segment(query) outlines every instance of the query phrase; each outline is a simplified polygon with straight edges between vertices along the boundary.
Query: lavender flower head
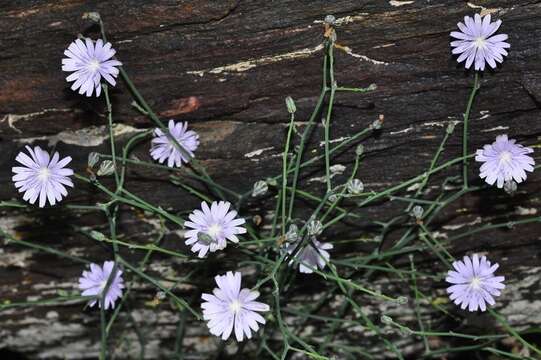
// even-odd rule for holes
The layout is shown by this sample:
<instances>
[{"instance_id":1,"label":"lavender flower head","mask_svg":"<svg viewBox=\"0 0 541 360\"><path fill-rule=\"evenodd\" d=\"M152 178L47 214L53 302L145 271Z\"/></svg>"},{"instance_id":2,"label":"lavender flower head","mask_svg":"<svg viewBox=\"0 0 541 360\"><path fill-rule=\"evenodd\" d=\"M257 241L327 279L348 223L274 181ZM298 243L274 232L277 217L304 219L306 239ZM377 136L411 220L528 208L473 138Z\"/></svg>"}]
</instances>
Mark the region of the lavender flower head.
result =
<instances>
[{"instance_id":1,"label":"lavender flower head","mask_svg":"<svg viewBox=\"0 0 541 360\"><path fill-rule=\"evenodd\" d=\"M459 40L451 41L451 47L453 47L452 53L456 55L460 54L457 59L458 63L465 61L465 68L468 70L475 61L475 70L484 71L486 63L492 68L496 68L497 63L503 63L503 57L509 55L505 48L510 48L510 44L506 42L508 38L508 34L501 34L492 36L498 29L502 23L500 19L492 23L490 14L483 17L476 13L473 19L469 16L465 16L464 23L460 22L457 25L460 31L454 31L450 33L451 37Z\"/></svg>"},{"instance_id":2,"label":"lavender flower head","mask_svg":"<svg viewBox=\"0 0 541 360\"><path fill-rule=\"evenodd\" d=\"M108 42L104 44L102 39L98 39L95 43L89 38L85 38L84 42L80 39L73 41L64 52L67 58L62 59L62 70L71 73L66 79L69 82L73 82L71 89L75 91L78 89L79 94L84 94L88 97L92 96L94 90L97 98L101 92L101 86L100 82L102 77L113 86L117 85L115 79L119 73L117 66L123 65L119 61L112 59L116 52L112 47L111 43Z\"/></svg>"},{"instance_id":3,"label":"lavender flower head","mask_svg":"<svg viewBox=\"0 0 541 360\"><path fill-rule=\"evenodd\" d=\"M213 202L210 207L204 202L201 203L201 210L194 210L189 216L190 221L185 221L185 227L192 229L185 232L185 245L191 245L192 252L198 252L198 257L203 258L209 251L214 252L225 248L227 244L227 239L237 244L239 240L236 235L246 233L246 229L240 225L245 224L245 220L241 218L236 218L237 212L234 210L229 211L231 205L229 202L222 201L218 202Z\"/></svg>"},{"instance_id":4,"label":"lavender flower head","mask_svg":"<svg viewBox=\"0 0 541 360\"><path fill-rule=\"evenodd\" d=\"M92 307L97 303L101 309L101 294L105 288L114 266L114 261L105 261L102 267L94 263L90 264L90 271L83 271L82 275L79 279L79 289L82 290L82 296L94 296L97 297L89 302L89 306ZM110 284L104 300L104 309L114 308L116 300L122 296L122 290L124 286L121 270L117 268L113 279Z\"/></svg>"},{"instance_id":5,"label":"lavender flower head","mask_svg":"<svg viewBox=\"0 0 541 360\"><path fill-rule=\"evenodd\" d=\"M181 122L175 123L174 120L169 120L168 126L169 132L182 148L180 151L177 146L161 129L157 128L154 131L154 137L151 142L152 146L150 152L152 158L162 163L167 159L167 167L180 167L183 162L188 163L193 156L194 158L194 152L197 148L199 144L199 137L197 133L191 130L187 130L188 124L187 122Z\"/></svg>"},{"instance_id":6,"label":"lavender flower head","mask_svg":"<svg viewBox=\"0 0 541 360\"><path fill-rule=\"evenodd\" d=\"M486 144L483 149L477 150L475 160L483 163L480 168L480 177L484 179L488 184L492 185L496 182L498 188L502 188L505 182L513 180L519 183L527 179L526 171L532 172L534 170L535 160L526 154L533 153L533 149L517 144L515 139L508 139L508 135L499 135L493 144Z\"/></svg>"},{"instance_id":7,"label":"lavender flower head","mask_svg":"<svg viewBox=\"0 0 541 360\"><path fill-rule=\"evenodd\" d=\"M51 159L49 152L42 150L38 145L33 149L29 146L25 146L30 156L21 151L17 156L16 161L25 166L17 166L12 168L12 172L16 174L12 178L15 186L19 192L24 192L23 199L34 205L39 196L39 207L44 207L48 199L51 206L61 201L63 197L67 196L67 191L65 186L73 187L73 183L69 177L73 174L73 170L64 167L73 160L69 156L60 160L59 152L55 152Z\"/></svg>"},{"instance_id":8,"label":"lavender flower head","mask_svg":"<svg viewBox=\"0 0 541 360\"><path fill-rule=\"evenodd\" d=\"M315 236L311 236L309 242L303 245L301 249L298 250L293 259L289 263L290 267L297 263L299 263L299 272L308 274L313 273L313 269L323 269L330 258L329 250L333 248L332 243L322 243L317 240ZM284 245L286 251L290 254L294 252L302 239L300 238L292 242L286 242Z\"/></svg>"},{"instance_id":9,"label":"lavender flower head","mask_svg":"<svg viewBox=\"0 0 541 360\"><path fill-rule=\"evenodd\" d=\"M450 298L456 305L460 305L463 310L467 308L471 312L479 310L485 311L487 302L490 306L495 304L494 297L500 295L502 289L506 286L503 284L504 276L494 276L494 273L499 266L498 264L491 265L484 255L480 258L476 253L471 258L466 255L462 261L455 261L453 264L454 270L450 270L447 275L446 282L454 284L446 289Z\"/></svg>"},{"instance_id":10,"label":"lavender flower head","mask_svg":"<svg viewBox=\"0 0 541 360\"><path fill-rule=\"evenodd\" d=\"M213 294L202 293L202 299L206 301L201 304L203 311L203 319L207 321L207 325L212 335L219 336L224 340L227 340L234 330L237 341L243 341L244 334L248 340L252 335L252 331L257 332L259 328L259 324L265 324L265 319L257 312L264 312L269 311L269 306L264 303L253 301L259 297L259 292L250 290L246 288L241 290L241 272L226 272L228 274L214 277L218 287L213 290Z\"/></svg>"}]
</instances>

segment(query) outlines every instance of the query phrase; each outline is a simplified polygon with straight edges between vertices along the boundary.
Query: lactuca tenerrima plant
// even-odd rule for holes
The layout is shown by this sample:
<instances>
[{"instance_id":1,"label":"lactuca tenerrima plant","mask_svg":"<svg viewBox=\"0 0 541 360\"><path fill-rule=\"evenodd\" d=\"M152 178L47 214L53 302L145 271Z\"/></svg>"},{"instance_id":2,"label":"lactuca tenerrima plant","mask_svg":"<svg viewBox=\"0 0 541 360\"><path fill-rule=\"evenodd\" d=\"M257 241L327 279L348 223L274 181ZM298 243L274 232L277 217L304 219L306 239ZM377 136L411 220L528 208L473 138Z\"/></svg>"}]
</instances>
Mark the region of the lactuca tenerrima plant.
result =
<instances>
[{"instance_id":1,"label":"lactuca tenerrima plant","mask_svg":"<svg viewBox=\"0 0 541 360\"><path fill-rule=\"evenodd\" d=\"M468 150L468 122L486 65L495 70L508 54L507 34L496 34L502 21L492 22L491 15L466 17L451 34L453 53L466 69L474 69L474 83L463 118L462 155L442 163L442 153L457 124L449 124L426 172L377 192L364 184L358 173L367 152L361 142L384 129L384 116L366 120L366 128L337 141L330 141L334 101L342 93L365 93L378 90L374 83L365 88L342 86L335 78L335 51L345 48L337 42L337 24L331 15L324 20L322 87L316 106L303 126L296 124L297 106L290 96L285 101L289 117L281 158L282 172L265 179L253 179L254 186L241 194L218 183L195 158L198 145L207 141L184 123L170 118L166 125L143 98L117 58L98 13L86 14L101 26L101 39L79 38L68 45L61 69L71 73L66 79L79 94L104 100L110 137L110 154L89 153L87 173L75 173L66 167L72 159L35 147L16 155L13 182L27 203L55 206L68 195L66 187L74 186L71 177L101 193L108 201L95 204L61 203L69 209L81 209L105 214L107 231L100 227L75 229L101 245L110 246L111 259L91 260L17 238L2 228L1 233L9 243L52 253L63 260L83 263L77 292L52 299L57 302L77 301L99 310L100 358L119 356L111 329L121 328L130 306L141 305L137 300L142 283L158 292L150 307L166 306L180 316L173 348L160 350L170 358L183 358L186 352L183 337L187 328L202 329L214 338L210 346L218 357L222 351L245 358L312 359L404 358L404 349L388 329L398 329L402 335L423 343L419 357L437 357L464 350L465 346L454 347L454 340L472 340L466 346L473 351L492 351L516 359L513 353L498 349L501 338L512 337L529 353L541 355L541 351L522 336L498 311L497 296L504 296L504 276L494 274L500 265L490 262L487 255L474 253L456 261L451 241L509 224L486 224L443 240L438 234L438 216L467 193L485 190L487 185L470 184L469 160L474 157L481 164L478 175L487 183L510 192L536 168L532 148L518 144L504 133L474 154ZM144 167L171 172L171 182L201 200L201 207L187 214L153 204L126 189L128 167ZM118 152L114 131L114 116L109 87L115 86L118 75L132 95L135 109L148 117L154 128L131 137ZM435 331L422 315L431 311L455 321L467 318L463 310L484 312L495 320L494 334L472 334L448 329ZM119 213L132 208L158 219L159 229L156 241L141 244L118 230ZM343 222L369 221L379 245L367 254L353 253L353 242L331 234ZM158 253L170 261L180 261L188 269L184 277L173 279L151 271L152 255ZM402 213L389 219L370 219L367 206L382 206L391 200L406 204ZM270 226L258 227L263 220L252 215L253 205L271 199L275 205ZM180 232L188 248L183 252L160 243L167 231ZM307 168L312 173L317 165L326 188L322 192L301 182ZM194 273L206 275L207 283L196 283L197 293L191 298L184 297L180 287L190 282ZM343 151L353 158L353 167L344 180L336 176L343 168L333 163ZM323 153L310 151L310 142L322 116ZM321 291L309 301L297 299L305 283L316 283ZM151 162L129 156L137 144L148 146ZM399 285L395 296L371 280L377 277ZM425 191L435 174L445 177L432 196ZM436 259L430 272L418 268L420 256ZM0 310L21 306L39 306L49 301L0 304ZM382 247L392 230L401 230L398 240L391 247ZM434 346L428 337L452 338L447 348ZM375 350L359 344L369 335L379 345ZM413 321L404 323L391 317L410 311ZM539 221L536 216L513 222L513 226ZM373 303L382 304L376 315L366 307ZM458 182L453 166L463 164ZM343 334L354 334L355 343L348 343ZM11 203L14 207L27 208L27 204ZM428 292L418 282L429 282ZM106 176L114 176L114 182L103 181ZM207 192L192 185L196 180ZM241 280L254 287L242 288Z\"/></svg>"}]
</instances>

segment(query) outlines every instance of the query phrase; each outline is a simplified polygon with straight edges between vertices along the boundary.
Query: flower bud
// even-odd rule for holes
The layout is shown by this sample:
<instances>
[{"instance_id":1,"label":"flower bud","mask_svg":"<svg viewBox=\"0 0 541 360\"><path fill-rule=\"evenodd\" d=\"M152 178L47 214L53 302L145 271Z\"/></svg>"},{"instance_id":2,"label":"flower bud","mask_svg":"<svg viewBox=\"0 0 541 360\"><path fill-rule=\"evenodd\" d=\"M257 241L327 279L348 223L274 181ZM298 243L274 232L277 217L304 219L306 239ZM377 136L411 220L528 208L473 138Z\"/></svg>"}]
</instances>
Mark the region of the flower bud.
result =
<instances>
[{"instance_id":1,"label":"flower bud","mask_svg":"<svg viewBox=\"0 0 541 360\"><path fill-rule=\"evenodd\" d=\"M266 182L262 180L258 181L253 185L253 187L251 196L254 197L261 196L259 195L264 195L268 190L268 186Z\"/></svg>"},{"instance_id":2,"label":"flower bud","mask_svg":"<svg viewBox=\"0 0 541 360\"><path fill-rule=\"evenodd\" d=\"M89 168L92 168L98 163L99 159L99 154L95 152L91 152L88 156L88 160L87 163Z\"/></svg>"},{"instance_id":3,"label":"flower bud","mask_svg":"<svg viewBox=\"0 0 541 360\"><path fill-rule=\"evenodd\" d=\"M414 206L411 212L411 216L418 220L422 218L424 211L424 210L421 206L417 205L415 206Z\"/></svg>"},{"instance_id":4,"label":"flower bud","mask_svg":"<svg viewBox=\"0 0 541 360\"><path fill-rule=\"evenodd\" d=\"M380 319L382 323L387 325L391 325L393 322L392 318L386 315L382 315Z\"/></svg>"},{"instance_id":5,"label":"flower bud","mask_svg":"<svg viewBox=\"0 0 541 360\"><path fill-rule=\"evenodd\" d=\"M371 125L371 127L373 130L377 130L381 129L381 128L383 124L384 119L384 115L382 114L380 114L378 119L374 121Z\"/></svg>"},{"instance_id":6,"label":"flower bud","mask_svg":"<svg viewBox=\"0 0 541 360\"><path fill-rule=\"evenodd\" d=\"M408 298L403 296L400 296L396 299L396 303L402 305L407 304L408 302Z\"/></svg>"},{"instance_id":7,"label":"flower bud","mask_svg":"<svg viewBox=\"0 0 541 360\"><path fill-rule=\"evenodd\" d=\"M266 183L270 186L276 187L278 184L276 180L277 179L272 178L268 178L264 181L266 181Z\"/></svg>"},{"instance_id":8,"label":"flower bud","mask_svg":"<svg viewBox=\"0 0 541 360\"><path fill-rule=\"evenodd\" d=\"M310 220L307 225L307 229L308 235L312 236L316 236L320 235L323 231L323 227L322 223L318 220Z\"/></svg>"},{"instance_id":9,"label":"flower bud","mask_svg":"<svg viewBox=\"0 0 541 360\"><path fill-rule=\"evenodd\" d=\"M356 150L355 151L357 156L361 156L364 152L364 146L361 144L359 144L356 148Z\"/></svg>"},{"instance_id":10,"label":"flower bud","mask_svg":"<svg viewBox=\"0 0 541 360\"><path fill-rule=\"evenodd\" d=\"M324 20L324 22L330 25L334 25L336 20L335 16L331 15L327 15Z\"/></svg>"},{"instance_id":11,"label":"flower bud","mask_svg":"<svg viewBox=\"0 0 541 360\"><path fill-rule=\"evenodd\" d=\"M449 123L446 130L447 134L451 135L454 131L455 127L455 123L454 122L450 122L452 123Z\"/></svg>"},{"instance_id":12,"label":"flower bud","mask_svg":"<svg viewBox=\"0 0 541 360\"><path fill-rule=\"evenodd\" d=\"M504 181L504 191L510 195L513 195L517 190L517 184L514 180Z\"/></svg>"},{"instance_id":13,"label":"flower bud","mask_svg":"<svg viewBox=\"0 0 541 360\"><path fill-rule=\"evenodd\" d=\"M364 185L362 181L358 179L351 179L347 184L347 192L353 195L357 195L361 194L364 190Z\"/></svg>"},{"instance_id":14,"label":"flower bud","mask_svg":"<svg viewBox=\"0 0 541 360\"><path fill-rule=\"evenodd\" d=\"M199 242L205 245L209 245L214 241L213 238L209 235L203 232L198 232L197 237Z\"/></svg>"},{"instance_id":15,"label":"flower bud","mask_svg":"<svg viewBox=\"0 0 541 360\"><path fill-rule=\"evenodd\" d=\"M87 13L83 13L82 18L86 20L88 20L87 19L92 21L98 23L101 21L101 17L99 13L97 12L85 12Z\"/></svg>"},{"instance_id":16,"label":"flower bud","mask_svg":"<svg viewBox=\"0 0 541 360\"><path fill-rule=\"evenodd\" d=\"M373 83L369 85L367 89L369 91L373 91L377 89L377 84Z\"/></svg>"},{"instance_id":17,"label":"flower bud","mask_svg":"<svg viewBox=\"0 0 541 360\"><path fill-rule=\"evenodd\" d=\"M298 239L298 229L297 225L293 224L291 224L286 234L285 235L285 241L291 243L296 242Z\"/></svg>"},{"instance_id":18,"label":"flower bud","mask_svg":"<svg viewBox=\"0 0 541 360\"><path fill-rule=\"evenodd\" d=\"M90 232L90 236L94 239L98 241L104 241L106 240L106 236L103 233L93 230L91 231Z\"/></svg>"},{"instance_id":19,"label":"flower bud","mask_svg":"<svg viewBox=\"0 0 541 360\"><path fill-rule=\"evenodd\" d=\"M288 112L291 114L294 114L296 111L296 106L294 101L291 96L287 96L285 100Z\"/></svg>"},{"instance_id":20,"label":"flower bud","mask_svg":"<svg viewBox=\"0 0 541 360\"><path fill-rule=\"evenodd\" d=\"M107 176L112 174L115 172L115 168L113 162L110 160L106 160L102 162L99 169L98 168L97 175L100 176Z\"/></svg>"}]
</instances>

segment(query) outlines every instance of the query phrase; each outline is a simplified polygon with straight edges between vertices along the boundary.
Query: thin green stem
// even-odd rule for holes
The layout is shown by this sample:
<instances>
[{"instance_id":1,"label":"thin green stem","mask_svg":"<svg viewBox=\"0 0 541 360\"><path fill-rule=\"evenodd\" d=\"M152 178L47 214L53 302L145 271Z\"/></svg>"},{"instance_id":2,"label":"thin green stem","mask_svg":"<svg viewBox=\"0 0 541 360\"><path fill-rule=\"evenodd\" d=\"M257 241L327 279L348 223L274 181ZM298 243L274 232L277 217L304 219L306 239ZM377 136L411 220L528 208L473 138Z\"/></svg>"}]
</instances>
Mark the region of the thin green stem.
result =
<instances>
[{"instance_id":1,"label":"thin green stem","mask_svg":"<svg viewBox=\"0 0 541 360\"><path fill-rule=\"evenodd\" d=\"M475 71L474 84L470 95L465 113L463 115L463 169L463 185L466 190L468 187L468 159L466 155L468 154L468 124L470 116L472 105L475 98L477 92L480 86L479 83L479 72Z\"/></svg>"}]
</instances>

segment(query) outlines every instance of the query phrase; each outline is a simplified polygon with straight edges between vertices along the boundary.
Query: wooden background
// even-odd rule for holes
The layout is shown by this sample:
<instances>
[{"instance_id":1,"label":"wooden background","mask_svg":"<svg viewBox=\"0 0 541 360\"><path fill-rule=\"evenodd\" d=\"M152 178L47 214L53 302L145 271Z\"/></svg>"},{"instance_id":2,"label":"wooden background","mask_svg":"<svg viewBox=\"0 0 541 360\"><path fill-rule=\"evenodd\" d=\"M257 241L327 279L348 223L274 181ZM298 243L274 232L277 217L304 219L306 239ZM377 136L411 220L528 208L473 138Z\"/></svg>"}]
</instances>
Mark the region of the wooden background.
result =
<instances>
[{"instance_id":1,"label":"wooden background","mask_svg":"<svg viewBox=\"0 0 541 360\"><path fill-rule=\"evenodd\" d=\"M367 154L358 173L368 190L380 191L425 171L449 123L461 120L473 77L450 56L449 33L463 17L483 10L504 21L500 31L509 34L510 54L501 68L483 74L481 89L473 109L470 129L471 151L505 133L528 145L538 145L541 132L541 3L534 1L406 1L362 0L186 1L158 0L68 1L3 0L0 6L0 200L19 199L10 177L15 155L27 144L39 144L73 157L75 171L84 171L89 151L109 152L103 98L89 100L72 92L60 68L63 51L79 33L96 38L99 30L81 16L88 11L99 11L106 25L108 37L136 86L161 118L185 120L200 134L201 144L195 155L218 182L242 193L250 189L254 182L279 173L288 115L283 100L288 94L296 100L298 125L302 128L316 102L321 83L322 21L328 13L337 17L338 43L349 48L348 52L336 50L336 79L341 86L377 86L377 90L366 94L339 93L335 105L331 138L337 140L365 127L381 114L385 114L384 130L364 142ZM0 312L0 354L20 354L21 358L94 358L99 346L99 314L70 304L35 308L19 308ZM487 252L499 262L509 284L497 307L518 328L541 324L540 252L541 226L537 223L482 233L453 243L451 251L456 256L475 251ZM74 291L81 265L17 246L7 245L0 247L0 301L19 301L51 297L60 289ZM1 210L0 226L21 238L97 261L109 256L108 250L73 230L78 226L103 226L105 220L94 213L71 212L60 206L51 209ZM439 231L445 236L481 223L512 221L539 214L541 174L532 174L514 198L494 189L471 194L452 206ZM122 320L126 325L116 355L120 358L140 353L133 327L140 327L146 336L146 358L164 358L172 351L178 316L166 303L157 309L143 305L155 296L155 290L142 283ZM191 210L199 202L168 180L168 173L142 168L130 168L127 188L150 202L175 211ZM374 220L387 220L405 205L393 203L359 211L367 219L358 224L345 224L326 236L330 242L337 237L366 240L357 248L337 247L332 256L369 251L376 243L365 225ZM153 124L133 109L128 89L121 81L112 94L117 136L120 142ZM123 209L119 231L132 241L146 241L156 230L154 221L131 209ZM203 326L191 322L183 342L188 353L206 354L216 347ZM175 278L186 276L188 265L158 255L148 270L159 276ZM93 189L79 182L63 204L91 204L102 199ZM428 308L422 317L448 331L479 322L491 328L486 317L472 315L459 324L435 318ZM370 333L347 331L341 336L377 355L382 345ZM418 339L391 334L405 354L415 355L422 345ZM209 261L208 273L200 276L207 283L217 269L235 269L235 258L225 257L221 262ZM273 200L254 202L245 216L259 214L269 222ZM413 318L411 306L385 307L388 314L407 323ZM459 124L443 158L450 159L460 154L461 141ZM181 252L188 252L172 225L165 244ZM309 180L322 175L315 167L302 183L317 192L323 185ZM353 158L351 149L332 161L350 170ZM199 289L188 283L177 289L185 298L197 297ZM376 321L382 312L381 304L366 301L366 307ZM418 263L431 271L444 271L428 256ZM444 294L444 284L422 284L428 293ZM321 132L313 135L311 147L321 154ZM148 160L148 142L135 151L138 158ZM393 280L377 277L371 282L392 288ZM295 297L318 295L309 287ZM477 165L473 165L471 176L476 184ZM536 147L535 159L541 160Z\"/></svg>"}]
</instances>

